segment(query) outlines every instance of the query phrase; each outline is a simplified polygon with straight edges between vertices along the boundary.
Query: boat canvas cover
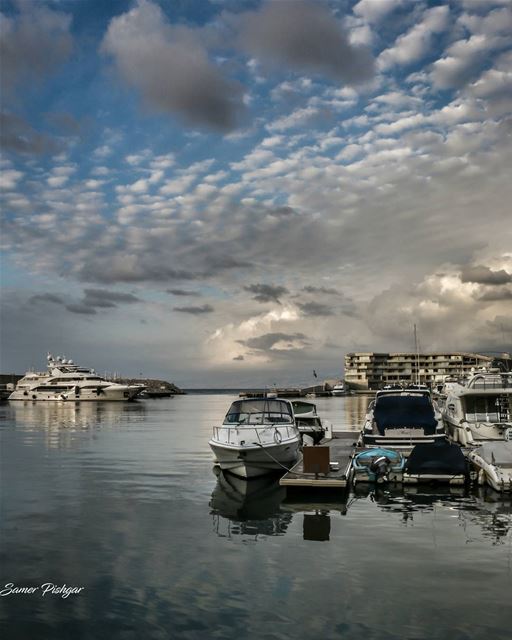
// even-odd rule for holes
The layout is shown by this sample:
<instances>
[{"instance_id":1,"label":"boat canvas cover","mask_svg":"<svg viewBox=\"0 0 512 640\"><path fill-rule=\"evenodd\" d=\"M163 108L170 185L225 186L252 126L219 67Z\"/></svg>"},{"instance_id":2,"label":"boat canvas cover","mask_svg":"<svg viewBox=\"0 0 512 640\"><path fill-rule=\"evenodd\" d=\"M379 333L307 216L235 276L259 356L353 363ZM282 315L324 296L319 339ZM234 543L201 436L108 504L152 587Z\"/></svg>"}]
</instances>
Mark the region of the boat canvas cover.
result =
<instances>
[{"instance_id":1,"label":"boat canvas cover","mask_svg":"<svg viewBox=\"0 0 512 640\"><path fill-rule=\"evenodd\" d=\"M512 442L497 441L495 442L488 442L483 444L475 450L475 451L482 459L491 464L507 468L512 466Z\"/></svg>"},{"instance_id":2,"label":"boat canvas cover","mask_svg":"<svg viewBox=\"0 0 512 640\"><path fill-rule=\"evenodd\" d=\"M378 430L381 435L385 435L386 429L399 428L414 428L423 429L425 435L431 435L435 433L437 423L430 398L426 395L384 395L377 399L374 411L374 417Z\"/></svg>"},{"instance_id":3,"label":"boat canvas cover","mask_svg":"<svg viewBox=\"0 0 512 640\"><path fill-rule=\"evenodd\" d=\"M460 446L444 441L446 442L426 443L418 443L412 450L407 460L405 467L405 472L412 475L423 474L464 475L467 473L467 464L464 455Z\"/></svg>"}]
</instances>

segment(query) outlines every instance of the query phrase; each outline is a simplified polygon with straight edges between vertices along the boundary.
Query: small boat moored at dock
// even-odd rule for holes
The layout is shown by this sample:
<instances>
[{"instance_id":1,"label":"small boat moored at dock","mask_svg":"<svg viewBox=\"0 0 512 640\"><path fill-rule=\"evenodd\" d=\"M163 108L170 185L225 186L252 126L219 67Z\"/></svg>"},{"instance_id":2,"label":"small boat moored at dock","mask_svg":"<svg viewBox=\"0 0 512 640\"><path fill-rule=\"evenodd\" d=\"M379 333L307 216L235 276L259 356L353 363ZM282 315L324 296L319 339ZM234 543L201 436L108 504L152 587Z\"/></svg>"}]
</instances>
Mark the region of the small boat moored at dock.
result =
<instances>
[{"instance_id":1,"label":"small boat moored at dock","mask_svg":"<svg viewBox=\"0 0 512 640\"><path fill-rule=\"evenodd\" d=\"M316 405L312 402L303 400L293 400L292 403L295 420L296 425L302 437L303 443L312 445L317 444L324 438L329 428L327 424L321 418L317 413Z\"/></svg>"},{"instance_id":2,"label":"small boat moored at dock","mask_svg":"<svg viewBox=\"0 0 512 640\"><path fill-rule=\"evenodd\" d=\"M479 471L478 479L480 484L487 482L491 487L497 491L512 491L512 442L486 441L468 453L468 458L471 462Z\"/></svg>"},{"instance_id":3,"label":"small boat moored at dock","mask_svg":"<svg viewBox=\"0 0 512 640\"><path fill-rule=\"evenodd\" d=\"M385 482L397 478L397 474L402 474L405 464L405 460L403 456L399 451L381 448L371 448L362 451L354 456L352 464L353 476L354 483L361 482Z\"/></svg>"},{"instance_id":4,"label":"small boat moored at dock","mask_svg":"<svg viewBox=\"0 0 512 640\"><path fill-rule=\"evenodd\" d=\"M295 423L293 407L290 401L279 398L258 397L260 398L240 400L233 402L226 415L222 425L213 429L213 437L208 442L222 471L227 471L244 478L251 478L278 471L286 470L296 461L300 451L301 441L300 434Z\"/></svg>"},{"instance_id":5,"label":"small boat moored at dock","mask_svg":"<svg viewBox=\"0 0 512 640\"><path fill-rule=\"evenodd\" d=\"M441 415L428 390L418 389L398 388L377 391L375 400L370 403L358 444L363 447L382 447L403 450L410 450L418 443L432 443L438 441L444 441L446 437Z\"/></svg>"}]
</instances>

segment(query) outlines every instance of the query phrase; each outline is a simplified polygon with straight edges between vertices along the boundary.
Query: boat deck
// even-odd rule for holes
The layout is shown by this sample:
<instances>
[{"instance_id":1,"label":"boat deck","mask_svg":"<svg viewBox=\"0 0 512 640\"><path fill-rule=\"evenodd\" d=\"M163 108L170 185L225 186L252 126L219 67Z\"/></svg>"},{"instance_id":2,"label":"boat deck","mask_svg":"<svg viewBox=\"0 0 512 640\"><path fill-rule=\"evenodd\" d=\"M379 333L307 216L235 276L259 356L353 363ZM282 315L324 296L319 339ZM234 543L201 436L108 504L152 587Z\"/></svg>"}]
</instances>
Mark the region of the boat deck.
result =
<instances>
[{"instance_id":1,"label":"boat deck","mask_svg":"<svg viewBox=\"0 0 512 640\"><path fill-rule=\"evenodd\" d=\"M338 469L334 470L330 470L328 474L304 473L303 460L299 460L280 480L280 485L285 487L322 488L346 488L350 483L352 457L359 433L355 431L334 432L332 439L322 441L321 444L329 446L330 452L330 461L338 464Z\"/></svg>"}]
</instances>

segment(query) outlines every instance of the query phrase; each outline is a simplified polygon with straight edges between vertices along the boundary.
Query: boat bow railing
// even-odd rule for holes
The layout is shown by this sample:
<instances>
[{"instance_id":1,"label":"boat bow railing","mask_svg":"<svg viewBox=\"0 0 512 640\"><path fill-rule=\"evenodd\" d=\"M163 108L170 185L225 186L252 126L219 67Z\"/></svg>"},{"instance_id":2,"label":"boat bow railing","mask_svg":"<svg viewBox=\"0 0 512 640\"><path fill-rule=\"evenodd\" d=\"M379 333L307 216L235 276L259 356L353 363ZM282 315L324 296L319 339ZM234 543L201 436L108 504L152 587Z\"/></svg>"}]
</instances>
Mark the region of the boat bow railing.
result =
<instances>
[{"instance_id":1,"label":"boat bow railing","mask_svg":"<svg viewBox=\"0 0 512 640\"><path fill-rule=\"evenodd\" d=\"M280 444L283 440L287 440L297 435L296 427L292 425L267 425L259 427L241 426L224 426L220 426L213 427L213 437L216 441L227 444L247 446L254 444L259 444L263 445L270 444Z\"/></svg>"}]
</instances>

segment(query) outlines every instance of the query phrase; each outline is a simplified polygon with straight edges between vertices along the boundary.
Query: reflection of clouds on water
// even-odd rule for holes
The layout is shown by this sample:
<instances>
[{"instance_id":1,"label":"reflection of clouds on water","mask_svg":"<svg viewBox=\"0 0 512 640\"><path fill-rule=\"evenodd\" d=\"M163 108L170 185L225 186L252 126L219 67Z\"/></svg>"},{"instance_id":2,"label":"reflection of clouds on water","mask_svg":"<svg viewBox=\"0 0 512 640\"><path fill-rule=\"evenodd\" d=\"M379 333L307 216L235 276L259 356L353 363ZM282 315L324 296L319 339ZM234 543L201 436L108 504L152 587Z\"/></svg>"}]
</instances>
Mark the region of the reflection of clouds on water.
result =
<instances>
[{"instance_id":1,"label":"reflection of clouds on water","mask_svg":"<svg viewBox=\"0 0 512 640\"><path fill-rule=\"evenodd\" d=\"M354 492L284 494L273 477L247 481L212 475L208 443L212 422L225 410L226 398L191 396L117 407L102 406L99 424L81 418L94 408L82 404L78 416L67 406L58 411L60 423L45 425L40 413L53 408L34 405L13 415L13 407L1 405L2 477L10 487L2 493L2 572L20 584L39 584L46 581L86 586L80 599L61 601L36 598L0 599L0 621L12 626L12 637L163 638L322 638L328 640L370 638L463 638L470 640L505 638L503 594L510 591L511 497L484 490L467 493L462 489L386 487L379 493L360 484ZM343 398L327 400L333 413L343 414ZM76 438L49 449L47 440L55 429L55 438Z\"/></svg>"}]
</instances>

